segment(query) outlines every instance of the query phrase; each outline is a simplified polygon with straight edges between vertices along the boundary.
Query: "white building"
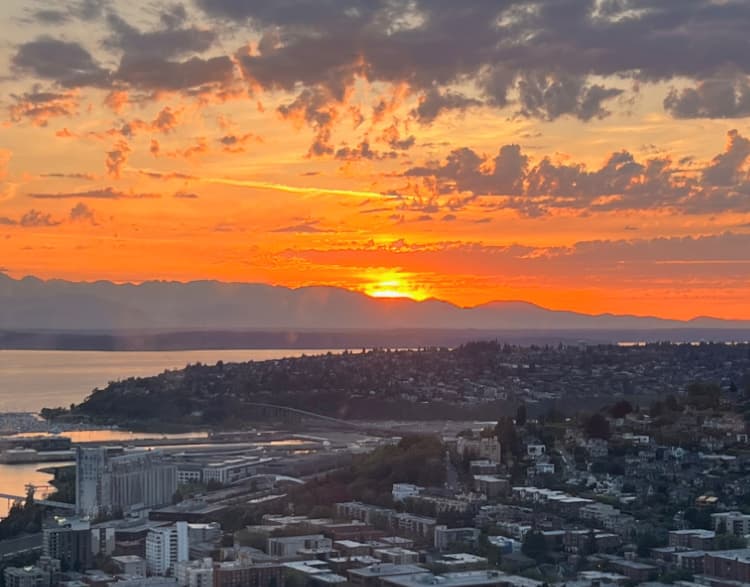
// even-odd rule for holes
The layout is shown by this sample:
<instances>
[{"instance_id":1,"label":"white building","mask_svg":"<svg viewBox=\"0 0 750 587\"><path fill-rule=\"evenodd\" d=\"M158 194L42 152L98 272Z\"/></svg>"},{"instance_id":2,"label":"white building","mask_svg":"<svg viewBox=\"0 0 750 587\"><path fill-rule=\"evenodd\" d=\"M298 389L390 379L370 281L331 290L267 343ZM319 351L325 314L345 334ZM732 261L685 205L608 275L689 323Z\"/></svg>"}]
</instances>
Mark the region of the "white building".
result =
<instances>
[{"instance_id":1,"label":"white building","mask_svg":"<svg viewBox=\"0 0 750 587\"><path fill-rule=\"evenodd\" d=\"M173 526L155 528L149 531L146 540L146 559L148 572L155 575L165 575L179 562L187 561L189 557L189 549L188 526L187 522L176 522Z\"/></svg>"},{"instance_id":2,"label":"white building","mask_svg":"<svg viewBox=\"0 0 750 587\"><path fill-rule=\"evenodd\" d=\"M418 496L423 489L422 487L416 485L405 483L394 483L392 487L392 496L394 501L402 502L411 497Z\"/></svg>"},{"instance_id":3,"label":"white building","mask_svg":"<svg viewBox=\"0 0 750 587\"><path fill-rule=\"evenodd\" d=\"M449 528L444 525L437 525L434 531L434 545L437 550L444 551L457 544L468 544L473 545L477 544L481 530L472 527L458 528Z\"/></svg>"}]
</instances>

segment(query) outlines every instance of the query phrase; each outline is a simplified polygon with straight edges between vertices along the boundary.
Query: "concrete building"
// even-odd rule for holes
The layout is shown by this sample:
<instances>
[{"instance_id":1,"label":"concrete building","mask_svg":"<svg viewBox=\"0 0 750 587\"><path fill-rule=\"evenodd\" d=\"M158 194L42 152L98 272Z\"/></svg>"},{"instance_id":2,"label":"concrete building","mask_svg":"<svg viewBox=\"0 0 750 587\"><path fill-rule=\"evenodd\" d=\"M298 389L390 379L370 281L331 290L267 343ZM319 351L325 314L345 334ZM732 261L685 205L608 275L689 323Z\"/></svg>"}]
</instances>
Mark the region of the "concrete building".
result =
<instances>
[{"instance_id":1,"label":"concrete building","mask_svg":"<svg viewBox=\"0 0 750 587\"><path fill-rule=\"evenodd\" d=\"M84 571L93 566L94 551L92 547L92 534L89 522L77 520L64 521L54 526L43 528L43 550L44 556L60 561L63 570Z\"/></svg>"},{"instance_id":2,"label":"concrete building","mask_svg":"<svg viewBox=\"0 0 750 587\"><path fill-rule=\"evenodd\" d=\"M328 551L332 550L332 540L320 534L311 535L269 538L267 541L267 552L269 555L281 558L288 558L298 556L300 552L309 551Z\"/></svg>"},{"instance_id":3,"label":"concrete building","mask_svg":"<svg viewBox=\"0 0 750 587\"><path fill-rule=\"evenodd\" d=\"M375 549L373 552L373 556L384 563L388 563L396 565L402 565L415 563L419 563L419 553L415 551L398 547Z\"/></svg>"},{"instance_id":4,"label":"concrete building","mask_svg":"<svg viewBox=\"0 0 750 587\"><path fill-rule=\"evenodd\" d=\"M711 514L712 523L715 531L722 533L722 531L743 537L750 534L750 514L744 514L738 511L724 512Z\"/></svg>"},{"instance_id":5,"label":"concrete building","mask_svg":"<svg viewBox=\"0 0 750 587\"><path fill-rule=\"evenodd\" d=\"M274 563L258 563L254 564L248 561L233 561L214 564L214 580L213 587L284 587L282 566Z\"/></svg>"},{"instance_id":6,"label":"concrete building","mask_svg":"<svg viewBox=\"0 0 750 587\"><path fill-rule=\"evenodd\" d=\"M403 575L409 575L425 573L425 568L414 564L399 565L383 563L359 568L351 569L348 571L349 581L352 585L359 587L382 587L385 583L385 579Z\"/></svg>"},{"instance_id":7,"label":"concrete building","mask_svg":"<svg viewBox=\"0 0 750 587\"><path fill-rule=\"evenodd\" d=\"M58 582L60 571L60 561L43 556L39 560L36 565L25 567L7 567L4 571L3 578L6 587L54 587Z\"/></svg>"},{"instance_id":8,"label":"concrete building","mask_svg":"<svg viewBox=\"0 0 750 587\"><path fill-rule=\"evenodd\" d=\"M713 550L716 534L714 531L702 529L684 529L680 530L670 531L668 537L668 542L669 546L680 547L688 549L701 550Z\"/></svg>"},{"instance_id":9,"label":"concrete building","mask_svg":"<svg viewBox=\"0 0 750 587\"><path fill-rule=\"evenodd\" d=\"M449 528L444 525L437 525L434 530L434 547L439 551L445 551L458 544L474 545L479 541L480 530L472 527L458 528Z\"/></svg>"},{"instance_id":10,"label":"concrete building","mask_svg":"<svg viewBox=\"0 0 750 587\"><path fill-rule=\"evenodd\" d=\"M177 581L179 587L213 587L214 577L214 567L212 558L204 558L200 560L188 561L182 561L175 564L174 569L174 575Z\"/></svg>"},{"instance_id":11,"label":"concrete building","mask_svg":"<svg viewBox=\"0 0 750 587\"><path fill-rule=\"evenodd\" d=\"M499 571L490 571L479 570L475 571L452 572L436 575L428 572L384 578L383 583L384 587L423 587L427 585L440 585L444 587L509 587L513 586L524 587L540 587L543 583L529 579L507 575Z\"/></svg>"},{"instance_id":12,"label":"concrete building","mask_svg":"<svg viewBox=\"0 0 750 587\"><path fill-rule=\"evenodd\" d=\"M187 522L178 522L171 526L156 528L149 531L146 540L146 559L148 572L157 575L164 575L173 568L176 563L188 560L189 547L188 526Z\"/></svg>"},{"instance_id":13,"label":"concrete building","mask_svg":"<svg viewBox=\"0 0 750 587\"><path fill-rule=\"evenodd\" d=\"M705 553L704 560L704 574L712 578L731 581L736 581L744 583L750 583L750 549L736 549L738 550L717 551Z\"/></svg>"},{"instance_id":14,"label":"concrete building","mask_svg":"<svg viewBox=\"0 0 750 587\"><path fill-rule=\"evenodd\" d=\"M146 576L147 572L147 568L146 561L142 557L135 555L124 555L120 556L114 556L111 560L117 567L122 574L133 576Z\"/></svg>"},{"instance_id":15,"label":"concrete building","mask_svg":"<svg viewBox=\"0 0 750 587\"><path fill-rule=\"evenodd\" d=\"M35 566L29 567L7 567L4 571L4 583L6 587L51 587L51 580L50 573L43 570Z\"/></svg>"},{"instance_id":16,"label":"concrete building","mask_svg":"<svg viewBox=\"0 0 750 587\"><path fill-rule=\"evenodd\" d=\"M159 506L170 503L177 487L176 466L170 462L160 453L153 451L114 456L105 448L87 448L77 447L76 452L76 510L81 515L96 516L102 513L111 513L139 508Z\"/></svg>"}]
</instances>

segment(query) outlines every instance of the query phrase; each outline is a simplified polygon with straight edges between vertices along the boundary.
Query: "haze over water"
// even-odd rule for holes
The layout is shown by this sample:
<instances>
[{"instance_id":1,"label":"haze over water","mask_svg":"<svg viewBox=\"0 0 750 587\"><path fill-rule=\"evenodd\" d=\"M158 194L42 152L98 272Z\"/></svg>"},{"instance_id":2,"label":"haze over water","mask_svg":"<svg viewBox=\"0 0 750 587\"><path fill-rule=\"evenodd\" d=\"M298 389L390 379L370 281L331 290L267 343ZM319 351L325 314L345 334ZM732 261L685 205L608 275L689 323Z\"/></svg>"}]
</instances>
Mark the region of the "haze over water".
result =
<instances>
[{"instance_id":1,"label":"haze over water","mask_svg":"<svg viewBox=\"0 0 750 587\"><path fill-rule=\"evenodd\" d=\"M213 364L220 360L226 362L276 359L286 357L324 353L328 350L264 349L260 350L211 350L150 352L51 351L0 350L0 412L36 412L45 407L68 406L72 403L79 403L96 387L105 387L108 382L133 376L146 376L158 374L168 369L178 369L197 362Z\"/></svg>"}]
</instances>

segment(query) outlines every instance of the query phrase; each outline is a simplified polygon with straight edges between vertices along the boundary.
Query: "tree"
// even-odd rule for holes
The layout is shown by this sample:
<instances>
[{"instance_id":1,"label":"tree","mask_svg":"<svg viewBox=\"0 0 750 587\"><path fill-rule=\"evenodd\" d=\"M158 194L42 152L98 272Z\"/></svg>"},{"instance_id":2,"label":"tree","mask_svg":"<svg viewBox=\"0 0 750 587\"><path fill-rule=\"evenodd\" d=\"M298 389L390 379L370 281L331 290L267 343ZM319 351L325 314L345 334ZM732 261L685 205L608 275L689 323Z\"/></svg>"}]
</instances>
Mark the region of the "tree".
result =
<instances>
[{"instance_id":1,"label":"tree","mask_svg":"<svg viewBox=\"0 0 750 587\"><path fill-rule=\"evenodd\" d=\"M626 400L621 400L614 404L609 411L612 418L618 419L623 418L627 415L633 412L633 408L631 404Z\"/></svg>"},{"instance_id":2,"label":"tree","mask_svg":"<svg viewBox=\"0 0 750 587\"><path fill-rule=\"evenodd\" d=\"M517 408L515 422L517 426L525 426L527 419L527 409L525 403L521 403Z\"/></svg>"},{"instance_id":3,"label":"tree","mask_svg":"<svg viewBox=\"0 0 750 587\"><path fill-rule=\"evenodd\" d=\"M506 455L512 455L515 460L520 456L521 445L514 422L511 418L505 416L499 419L495 427L495 434L502 448L502 459L507 462Z\"/></svg>"},{"instance_id":4,"label":"tree","mask_svg":"<svg viewBox=\"0 0 750 587\"><path fill-rule=\"evenodd\" d=\"M544 536L541 531L531 530L525 534L522 545L522 552L524 555L539 561L543 560L546 556L547 550L547 544Z\"/></svg>"},{"instance_id":5,"label":"tree","mask_svg":"<svg viewBox=\"0 0 750 587\"><path fill-rule=\"evenodd\" d=\"M600 413L595 413L584 422L584 431L589 438L595 438L607 440L610 435L609 421Z\"/></svg>"},{"instance_id":6,"label":"tree","mask_svg":"<svg viewBox=\"0 0 750 587\"><path fill-rule=\"evenodd\" d=\"M733 534L725 533L721 534L717 533L715 540L715 546L717 550L723 550L744 549L747 545L747 541L743 538Z\"/></svg>"},{"instance_id":7,"label":"tree","mask_svg":"<svg viewBox=\"0 0 750 587\"><path fill-rule=\"evenodd\" d=\"M687 387L687 398L688 404L697 409L711 409L719 406L721 397L721 389L719 385L715 383L699 382L694 382Z\"/></svg>"}]
</instances>

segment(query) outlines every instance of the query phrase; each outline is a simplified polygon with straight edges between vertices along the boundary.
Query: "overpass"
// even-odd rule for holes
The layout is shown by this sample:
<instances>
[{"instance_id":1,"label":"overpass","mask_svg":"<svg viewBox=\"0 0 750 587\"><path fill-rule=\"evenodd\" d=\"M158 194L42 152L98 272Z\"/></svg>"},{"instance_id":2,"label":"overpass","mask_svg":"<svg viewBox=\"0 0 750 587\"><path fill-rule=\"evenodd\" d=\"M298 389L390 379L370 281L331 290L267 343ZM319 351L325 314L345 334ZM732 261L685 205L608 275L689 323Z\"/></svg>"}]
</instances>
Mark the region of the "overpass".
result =
<instances>
[{"instance_id":1,"label":"overpass","mask_svg":"<svg viewBox=\"0 0 750 587\"><path fill-rule=\"evenodd\" d=\"M35 499L34 503L58 509L75 510L75 504L73 504L44 499ZM6 499L10 502L26 502L26 496L22 496L0 493L0 499Z\"/></svg>"}]
</instances>

